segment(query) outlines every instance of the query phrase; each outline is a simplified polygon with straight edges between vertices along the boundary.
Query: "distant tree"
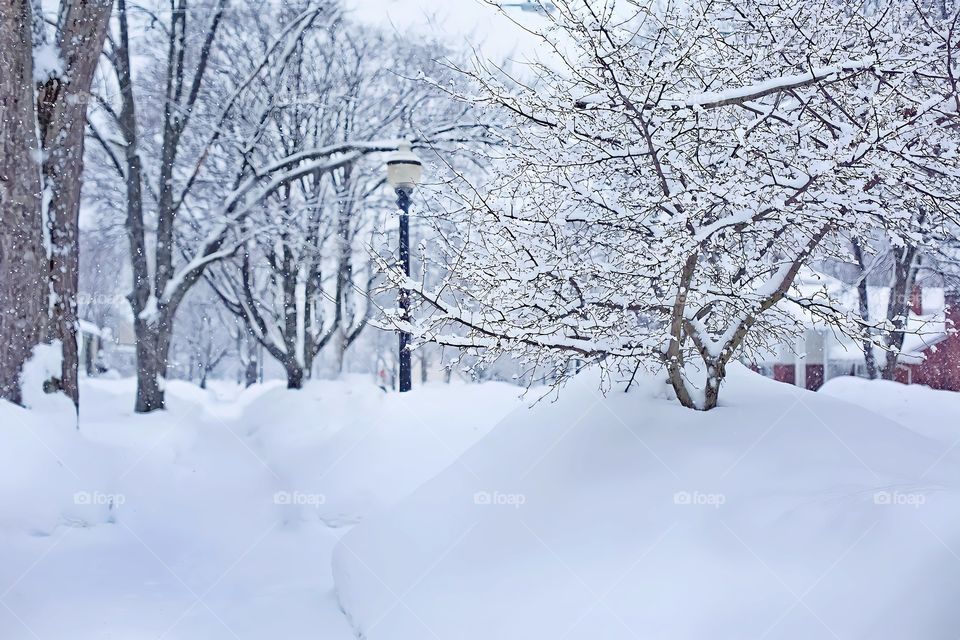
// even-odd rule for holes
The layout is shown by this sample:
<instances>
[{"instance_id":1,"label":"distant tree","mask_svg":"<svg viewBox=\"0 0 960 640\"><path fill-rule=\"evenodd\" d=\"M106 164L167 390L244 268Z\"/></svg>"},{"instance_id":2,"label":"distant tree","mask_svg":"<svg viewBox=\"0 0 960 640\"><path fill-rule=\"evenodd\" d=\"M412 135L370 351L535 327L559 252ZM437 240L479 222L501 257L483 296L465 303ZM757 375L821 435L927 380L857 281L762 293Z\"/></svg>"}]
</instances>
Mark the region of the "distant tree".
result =
<instances>
[{"instance_id":1,"label":"distant tree","mask_svg":"<svg viewBox=\"0 0 960 640\"><path fill-rule=\"evenodd\" d=\"M371 248L381 236L395 207L395 196L385 186L382 150L394 148L401 137L412 139L425 157L446 163L462 148L483 139L486 129L468 115L472 110L415 76L421 73L450 73L436 61L446 53L433 43L415 43L343 20L305 36L293 54L273 111L266 117L262 135L246 155L256 159L280 153L292 157L309 149L336 148L357 150L332 171L305 173L278 190L245 218L247 241L236 255L207 271L208 279L228 309L244 321L253 337L284 367L289 388L300 388L323 348L333 349L333 369L341 372L346 351L362 333L374 309L372 288L380 274L371 261ZM256 46L245 55L258 55Z\"/></svg>"},{"instance_id":2,"label":"distant tree","mask_svg":"<svg viewBox=\"0 0 960 640\"><path fill-rule=\"evenodd\" d=\"M192 289L181 309L181 319L174 334L171 350L171 362L176 364L176 373L191 381L196 381L201 388L206 388L209 376L230 359L239 355L234 334L236 327L235 318L224 310L212 292L201 283Z\"/></svg>"},{"instance_id":3,"label":"distant tree","mask_svg":"<svg viewBox=\"0 0 960 640\"><path fill-rule=\"evenodd\" d=\"M923 229L926 233L918 233L910 240L899 239L896 245L887 238L872 242L867 238L855 238L850 241L851 255L858 274L855 284L858 297L858 310L864 326L863 346L866 372L869 378L895 379L897 368L906 337L911 332L908 322L913 296L918 285L923 256L939 249L946 240L942 234L943 229L927 229L925 212L920 211L916 223L918 230ZM878 318L874 312L876 305L869 282L880 283L887 288L885 310ZM882 361L878 361L876 353L878 349L883 353Z\"/></svg>"},{"instance_id":4,"label":"distant tree","mask_svg":"<svg viewBox=\"0 0 960 640\"><path fill-rule=\"evenodd\" d=\"M249 238L246 217L302 177L322 175L341 169L366 154L392 149L396 141L363 142L304 149L293 155L284 155L282 147L272 146L263 154L259 142L271 126L271 117L284 97L289 65L307 33L328 28L340 19L337 5L326 0L286 2L279 8L268 0L240 5L227 0L193 5L189 0L175 0L168 9L145 13L117 0L117 20L105 55L107 65L90 131L101 152L100 180L121 180L132 276L131 302L137 346L137 413L164 409L163 385L176 313L188 291L199 281L210 266L237 253ZM156 64L131 65L136 57Z\"/></svg>"}]
</instances>

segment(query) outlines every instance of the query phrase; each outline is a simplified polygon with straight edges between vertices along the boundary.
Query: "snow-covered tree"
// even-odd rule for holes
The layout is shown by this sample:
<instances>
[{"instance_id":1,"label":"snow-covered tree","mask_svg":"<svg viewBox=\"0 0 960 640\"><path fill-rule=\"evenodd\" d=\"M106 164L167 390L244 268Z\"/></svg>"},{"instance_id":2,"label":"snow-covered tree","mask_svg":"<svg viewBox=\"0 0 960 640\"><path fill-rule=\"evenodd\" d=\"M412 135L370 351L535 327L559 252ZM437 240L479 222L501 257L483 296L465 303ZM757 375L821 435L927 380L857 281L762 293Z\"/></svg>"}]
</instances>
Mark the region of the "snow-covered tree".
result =
<instances>
[{"instance_id":1,"label":"snow-covered tree","mask_svg":"<svg viewBox=\"0 0 960 640\"><path fill-rule=\"evenodd\" d=\"M228 309L245 321L251 333L284 368L289 388L299 388L310 374L321 350L331 346L333 369L341 371L346 351L362 333L373 310L372 286L381 274L371 260L371 246L381 247L396 197L385 188L383 154L363 152L331 171L304 173L252 210L243 222L248 240L235 256L207 272L208 278ZM358 146L358 150L376 151L376 145L395 145L399 138L411 138L428 156L449 158L460 147L482 137L485 130L466 114L472 110L415 76L425 71L446 72L436 61L446 53L430 41L413 43L345 20L305 37L291 59L280 96L256 145L247 151L247 158L267 158L280 152L291 157L310 149Z\"/></svg>"},{"instance_id":2,"label":"snow-covered tree","mask_svg":"<svg viewBox=\"0 0 960 640\"><path fill-rule=\"evenodd\" d=\"M842 251L838 231L861 238L880 233L905 241L917 238L917 210L939 218L955 216L960 190L956 127L958 120L956 13L943 17L920 2L850 4L828 0L693 0L686 2L595 3L561 0L546 15L550 26L538 34L548 55L516 79L480 63L466 71L477 87L465 100L513 114L502 155L490 159L493 175L488 182L458 181L449 192L449 214L460 221L442 260L451 275L435 287L393 277L419 294L423 320L410 328L424 340L515 354L523 363L567 368L572 357L633 371L639 365L663 369L681 404L702 410L715 407L727 363L779 342L800 328L796 304L859 335L865 324L837 308L824 292L805 295L791 285L804 263Z\"/></svg>"},{"instance_id":3,"label":"snow-covered tree","mask_svg":"<svg viewBox=\"0 0 960 640\"><path fill-rule=\"evenodd\" d=\"M285 98L288 66L308 34L336 27L340 16L337 4L325 0L288 2L278 7L268 2L242 5L225 0L199 5L181 0L155 12L144 12L118 0L116 25L105 56L108 62L90 129L101 153L101 164L115 175L100 172L100 179L120 181L133 281L129 297L137 340L137 412L147 412L164 408L163 386L175 315L186 294L210 266L236 253L247 241L245 218L259 206L305 176L317 176L338 170L368 154L394 149L396 140L361 141L305 149L289 156L280 145L261 153L260 141L270 127L270 118ZM261 20L265 12L273 16L271 21Z\"/></svg>"},{"instance_id":4,"label":"snow-covered tree","mask_svg":"<svg viewBox=\"0 0 960 640\"><path fill-rule=\"evenodd\" d=\"M866 373L869 378L895 379L901 352L907 335L913 330L908 325L912 299L921 282L925 256L933 269L927 268L928 275L940 270L936 267L943 266L941 257L947 254L955 234L955 225L945 223L941 216L928 216L924 209L914 210L916 233L909 238L850 238L850 258L856 274L854 285L857 291L859 317L863 325L863 348ZM888 290L885 306L882 313L877 313L869 284L883 284Z\"/></svg>"},{"instance_id":5,"label":"snow-covered tree","mask_svg":"<svg viewBox=\"0 0 960 640\"><path fill-rule=\"evenodd\" d=\"M137 412L147 412L164 407L163 386L175 315L185 295L209 265L232 254L241 243L234 230L249 208L277 187L275 177L297 162L268 167L251 167L244 161L242 147L258 134L256 129L246 130L244 139L221 139L240 99L250 91L271 92L298 39L318 21L323 21L329 5L307 4L284 23L256 61L246 66L233 65L230 55L258 25L250 10L243 11L224 0L200 7L182 0L156 12L140 12L123 0L117 0L117 21L105 56L108 63L90 130L105 158L101 165L112 169L120 180L133 283L129 296L137 343ZM157 63L133 65L141 57L155 56ZM214 74L213 66L230 72Z\"/></svg>"}]
</instances>

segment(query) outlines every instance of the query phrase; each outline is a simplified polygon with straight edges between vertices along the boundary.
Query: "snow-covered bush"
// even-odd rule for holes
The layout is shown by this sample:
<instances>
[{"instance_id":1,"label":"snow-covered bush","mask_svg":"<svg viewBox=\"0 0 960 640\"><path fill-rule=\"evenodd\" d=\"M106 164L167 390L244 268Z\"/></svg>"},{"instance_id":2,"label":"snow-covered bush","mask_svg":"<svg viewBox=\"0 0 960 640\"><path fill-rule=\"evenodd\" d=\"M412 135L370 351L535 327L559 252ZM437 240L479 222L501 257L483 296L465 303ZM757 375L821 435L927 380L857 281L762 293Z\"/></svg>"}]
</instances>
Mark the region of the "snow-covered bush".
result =
<instances>
[{"instance_id":1,"label":"snow-covered bush","mask_svg":"<svg viewBox=\"0 0 960 640\"><path fill-rule=\"evenodd\" d=\"M703 409L715 407L727 362L776 342L800 328L785 299L859 332L863 324L836 311L828 298L805 298L791 286L802 264L839 249L838 235L884 233L906 240L916 236L917 207L941 218L956 213L960 179L957 160L956 20L912 1L865 6L819 0L708 0L598 4L560 0L548 15L549 27L538 34L550 54L517 79L481 63L466 71L477 90L465 99L512 115L501 157L490 158L491 179L483 184L455 181L446 197L459 232L448 236L443 260L451 276L436 287L404 282L419 294L426 319L414 329L421 338L498 353L508 350L529 364L601 361L616 368L663 367L682 405Z\"/></svg>"}]
</instances>

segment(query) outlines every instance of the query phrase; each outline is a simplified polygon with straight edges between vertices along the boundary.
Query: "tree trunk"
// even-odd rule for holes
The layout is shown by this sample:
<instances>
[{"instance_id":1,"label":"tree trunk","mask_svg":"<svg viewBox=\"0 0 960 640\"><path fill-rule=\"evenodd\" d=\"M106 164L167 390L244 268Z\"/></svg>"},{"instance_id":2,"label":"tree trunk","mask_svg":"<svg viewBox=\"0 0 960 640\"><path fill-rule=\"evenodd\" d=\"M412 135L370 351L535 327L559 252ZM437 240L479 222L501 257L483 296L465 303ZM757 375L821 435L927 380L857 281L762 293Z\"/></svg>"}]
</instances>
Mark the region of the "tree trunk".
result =
<instances>
[{"instance_id":1,"label":"tree trunk","mask_svg":"<svg viewBox=\"0 0 960 640\"><path fill-rule=\"evenodd\" d=\"M885 342L888 348L883 369L881 373L883 380L895 380L900 354L905 338L910 307L909 300L917 273L916 263L917 247L907 246L893 252L894 256L893 279L891 284L887 312L887 324L893 327L885 336Z\"/></svg>"},{"instance_id":2,"label":"tree trunk","mask_svg":"<svg viewBox=\"0 0 960 640\"><path fill-rule=\"evenodd\" d=\"M340 325L337 330L336 335L334 361L334 368L337 374L342 374L345 362L345 355L348 347L348 343L346 333L346 328L344 325Z\"/></svg>"},{"instance_id":3,"label":"tree trunk","mask_svg":"<svg viewBox=\"0 0 960 640\"><path fill-rule=\"evenodd\" d=\"M245 387L249 387L257 383L258 379L258 363L256 358L252 358L246 365L244 374L245 376Z\"/></svg>"},{"instance_id":4,"label":"tree trunk","mask_svg":"<svg viewBox=\"0 0 960 640\"><path fill-rule=\"evenodd\" d=\"M84 114L78 124L69 124L56 135L63 135L65 146L47 154L44 165L45 185L52 195L49 207L51 256L50 261L50 288L52 295L49 330L46 338L60 340L62 347L62 360L61 375L56 387L72 400L76 407L79 403L78 375L77 304L79 257L79 234L78 225L80 190L80 176L82 169L83 130L86 118Z\"/></svg>"},{"instance_id":5,"label":"tree trunk","mask_svg":"<svg viewBox=\"0 0 960 640\"><path fill-rule=\"evenodd\" d=\"M24 363L40 340L46 309L45 285L47 276L47 257L43 242L40 191L39 141L36 135L32 49L32 18L30 0L0 1L0 152L0 397L17 403L21 401L20 375Z\"/></svg>"},{"instance_id":6,"label":"tree trunk","mask_svg":"<svg viewBox=\"0 0 960 640\"><path fill-rule=\"evenodd\" d=\"M89 88L100 57L112 6L114 0L90 0L86 2L68 2L60 20L58 37L59 53L65 64L62 74L48 79L38 90L37 119L42 136L44 188L49 192L50 258L50 289L53 296L48 337L62 342L62 371L58 386L78 407L79 401L78 375L79 363L77 332L77 303L79 260L79 216L84 139Z\"/></svg>"},{"instance_id":7,"label":"tree trunk","mask_svg":"<svg viewBox=\"0 0 960 640\"><path fill-rule=\"evenodd\" d=\"M135 411L140 414L165 409L164 380L166 376L172 325L161 320L156 324L137 318L134 323L137 346L137 385Z\"/></svg>"},{"instance_id":8,"label":"tree trunk","mask_svg":"<svg viewBox=\"0 0 960 640\"><path fill-rule=\"evenodd\" d=\"M705 384L703 406L700 408L705 411L711 410L717 406L718 402L720 387L725 377L725 362L718 360L719 361L705 363L707 367L707 376Z\"/></svg>"},{"instance_id":9,"label":"tree trunk","mask_svg":"<svg viewBox=\"0 0 960 640\"><path fill-rule=\"evenodd\" d=\"M83 334L84 350L84 368L87 376L93 376L94 374L95 351L94 353L95 336L88 334Z\"/></svg>"},{"instance_id":10,"label":"tree trunk","mask_svg":"<svg viewBox=\"0 0 960 640\"><path fill-rule=\"evenodd\" d=\"M668 380L675 393L677 399L683 407L697 409L695 401L688 388L683 373L683 364L681 360L676 362L671 360L667 362L666 368L668 373Z\"/></svg>"},{"instance_id":11,"label":"tree trunk","mask_svg":"<svg viewBox=\"0 0 960 640\"><path fill-rule=\"evenodd\" d=\"M238 334L237 352L243 365L243 381L247 389L258 382L258 369L259 363L258 352L259 346L249 334L241 341L239 331Z\"/></svg>"},{"instance_id":12,"label":"tree trunk","mask_svg":"<svg viewBox=\"0 0 960 640\"><path fill-rule=\"evenodd\" d=\"M872 322L869 306L869 294L865 261L861 247L858 241L854 240L852 244L853 253L860 270L860 277L857 284L860 316L866 321ZM867 375L868 379L876 379L878 375L878 368L875 355L873 342L868 338L864 338L862 345Z\"/></svg>"},{"instance_id":13,"label":"tree trunk","mask_svg":"<svg viewBox=\"0 0 960 640\"><path fill-rule=\"evenodd\" d=\"M288 389L301 389L303 385L304 369L293 359L286 359L283 363L286 372Z\"/></svg>"},{"instance_id":14,"label":"tree trunk","mask_svg":"<svg viewBox=\"0 0 960 640\"><path fill-rule=\"evenodd\" d=\"M419 358L420 362L420 380L421 384L425 385L428 381L429 369L429 358L426 348L421 353Z\"/></svg>"},{"instance_id":15,"label":"tree trunk","mask_svg":"<svg viewBox=\"0 0 960 640\"><path fill-rule=\"evenodd\" d=\"M720 388L725 377L725 368L726 360L718 359L703 363L706 369L706 376L702 395L691 389L686 378L682 361L676 364L668 362L666 366L668 377L668 381L672 387L680 404L687 408L703 411L708 411L718 406Z\"/></svg>"}]
</instances>

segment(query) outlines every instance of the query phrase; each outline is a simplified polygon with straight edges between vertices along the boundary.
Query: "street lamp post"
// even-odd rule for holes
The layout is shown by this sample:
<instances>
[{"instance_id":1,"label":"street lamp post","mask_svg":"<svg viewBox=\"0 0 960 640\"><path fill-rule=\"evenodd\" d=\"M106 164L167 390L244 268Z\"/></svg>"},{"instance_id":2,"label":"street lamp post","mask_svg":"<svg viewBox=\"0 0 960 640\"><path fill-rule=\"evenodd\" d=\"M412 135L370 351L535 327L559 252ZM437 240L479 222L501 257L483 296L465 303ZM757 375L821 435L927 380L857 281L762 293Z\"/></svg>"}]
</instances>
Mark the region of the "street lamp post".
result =
<instances>
[{"instance_id":1,"label":"street lamp post","mask_svg":"<svg viewBox=\"0 0 960 640\"><path fill-rule=\"evenodd\" d=\"M409 142L403 142L398 145L398 150L390 155L387 160L387 177L397 196L397 203L400 215L399 222L399 257L404 276L409 279L410 273L409 209L411 196L422 175L422 164L418 157L413 153ZM408 331L399 331L399 392L409 392L412 387L411 354L410 350L411 336ZM405 287L400 287L399 302L401 313L401 320L406 323L410 323L410 291Z\"/></svg>"}]
</instances>

